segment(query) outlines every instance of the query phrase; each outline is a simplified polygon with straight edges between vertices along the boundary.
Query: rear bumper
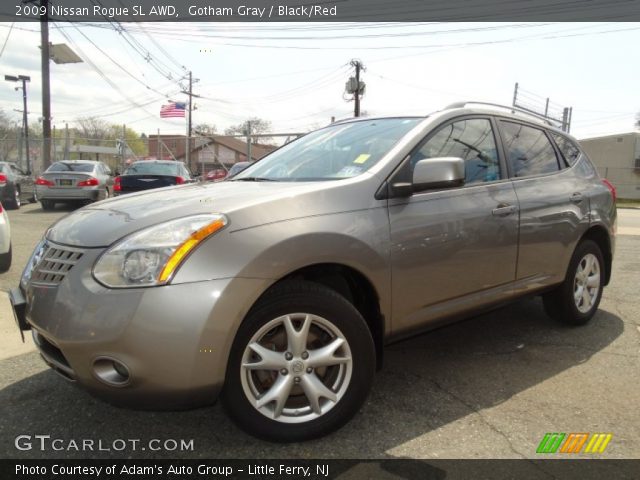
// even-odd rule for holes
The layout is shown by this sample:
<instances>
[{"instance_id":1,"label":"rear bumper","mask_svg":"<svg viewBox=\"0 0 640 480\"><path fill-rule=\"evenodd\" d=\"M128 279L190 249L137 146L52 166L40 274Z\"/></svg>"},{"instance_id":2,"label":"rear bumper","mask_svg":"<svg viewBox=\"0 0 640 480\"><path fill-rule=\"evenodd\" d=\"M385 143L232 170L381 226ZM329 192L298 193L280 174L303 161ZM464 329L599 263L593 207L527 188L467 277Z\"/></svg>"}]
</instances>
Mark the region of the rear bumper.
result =
<instances>
[{"instance_id":1,"label":"rear bumper","mask_svg":"<svg viewBox=\"0 0 640 480\"><path fill-rule=\"evenodd\" d=\"M36 187L36 193L38 200L86 200L97 201L99 198L100 190L100 186L90 187L64 188L56 187L50 187L38 185Z\"/></svg>"}]
</instances>

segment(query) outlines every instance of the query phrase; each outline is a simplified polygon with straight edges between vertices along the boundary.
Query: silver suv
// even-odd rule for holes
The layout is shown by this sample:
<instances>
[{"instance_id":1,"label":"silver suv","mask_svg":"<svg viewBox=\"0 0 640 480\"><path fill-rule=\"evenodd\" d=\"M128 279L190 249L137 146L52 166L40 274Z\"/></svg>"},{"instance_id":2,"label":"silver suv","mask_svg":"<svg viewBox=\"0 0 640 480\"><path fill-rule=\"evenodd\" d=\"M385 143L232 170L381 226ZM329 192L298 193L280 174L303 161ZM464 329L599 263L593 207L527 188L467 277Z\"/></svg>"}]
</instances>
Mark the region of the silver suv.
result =
<instances>
[{"instance_id":1,"label":"silver suv","mask_svg":"<svg viewBox=\"0 0 640 480\"><path fill-rule=\"evenodd\" d=\"M546 311L557 320L575 326L592 319L611 274L616 216L615 189L601 178L573 138L533 117L494 107L458 104L425 117L361 118L333 124L309 134L268 155L228 181L170 187L103 201L73 212L51 227L35 250L11 298L21 330L30 329L43 358L57 372L110 402L152 409L211 404L220 393L231 417L244 429L257 436L278 441L295 441L321 436L342 426L358 411L367 396L387 343L526 295L542 294Z\"/></svg>"}]
</instances>

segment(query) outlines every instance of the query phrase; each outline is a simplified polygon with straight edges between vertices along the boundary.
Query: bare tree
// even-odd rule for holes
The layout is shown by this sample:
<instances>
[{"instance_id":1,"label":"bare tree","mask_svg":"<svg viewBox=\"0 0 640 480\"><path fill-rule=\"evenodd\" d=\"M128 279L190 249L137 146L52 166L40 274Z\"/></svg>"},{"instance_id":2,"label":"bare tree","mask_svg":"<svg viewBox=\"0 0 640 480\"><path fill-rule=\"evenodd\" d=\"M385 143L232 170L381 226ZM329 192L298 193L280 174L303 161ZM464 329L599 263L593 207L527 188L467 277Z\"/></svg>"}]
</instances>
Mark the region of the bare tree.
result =
<instances>
[{"instance_id":1,"label":"bare tree","mask_svg":"<svg viewBox=\"0 0 640 480\"><path fill-rule=\"evenodd\" d=\"M194 127L194 132L198 135L206 136L210 136L216 134L217 132L217 128L215 125L206 123L200 123Z\"/></svg>"},{"instance_id":2,"label":"bare tree","mask_svg":"<svg viewBox=\"0 0 640 480\"><path fill-rule=\"evenodd\" d=\"M271 133L272 127L271 122L267 120L256 117L253 117L246 121L236 125L234 125L225 129L225 135L246 135L248 132L248 127L250 121L251 123L251 134L264 134ZM258 139L253 139L252 143L268 143L272 142L272 138L266 137L261 137Z\"/></svg>"},{"instance_id":3,"label":"bare tree","mask_svg":"<svg viewBox=\"0 0 640 480\"><path fill-rule=\"evenodd\" d=\"M101 119L96 117L79 117L75 122L77 125L76 130L79 137L82 141L82 143L90 143L96 145L101 145L106 142L103 141L113 139L113 126Z\"/></svg>"}]
</instances>

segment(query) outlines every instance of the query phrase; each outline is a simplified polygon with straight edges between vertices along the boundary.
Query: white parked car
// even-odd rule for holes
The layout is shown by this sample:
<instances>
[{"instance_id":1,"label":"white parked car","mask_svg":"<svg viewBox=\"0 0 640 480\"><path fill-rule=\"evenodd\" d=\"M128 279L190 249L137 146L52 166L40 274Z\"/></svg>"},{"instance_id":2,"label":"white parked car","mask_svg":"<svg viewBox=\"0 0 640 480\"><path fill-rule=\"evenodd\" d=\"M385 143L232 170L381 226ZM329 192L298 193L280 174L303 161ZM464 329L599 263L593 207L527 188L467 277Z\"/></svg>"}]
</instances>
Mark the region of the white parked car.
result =
<instances>
[{"instance_id":1,"label":"white parked car","mask_svg":"<svg viewBox=\"0 0 640 480\"><path fill-rule=\"evenodd\" d=\"M10 269L12 258L10 227L9 219L6 211L0 202L0 213L1 211L0 220L0 273L4 273Z\"/></svg>"}]
</instances>

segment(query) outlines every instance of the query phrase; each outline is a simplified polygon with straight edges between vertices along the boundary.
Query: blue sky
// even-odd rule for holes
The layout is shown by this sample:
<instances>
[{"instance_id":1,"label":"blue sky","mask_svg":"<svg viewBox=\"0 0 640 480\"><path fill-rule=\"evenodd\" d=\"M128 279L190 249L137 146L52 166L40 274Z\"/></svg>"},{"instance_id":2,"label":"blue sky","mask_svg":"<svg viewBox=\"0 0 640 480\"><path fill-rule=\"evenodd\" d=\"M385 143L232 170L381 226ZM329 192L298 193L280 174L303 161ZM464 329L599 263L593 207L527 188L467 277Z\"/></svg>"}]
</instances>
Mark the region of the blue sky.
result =
<instances>
[{"instance_id":1,"label":"blue sky","mask_svg":"<svg viewBox=\"0 0 640 480\"><path fill-rule=\"evenodd\" d=\"M271 121L275 131L304 131L327 124L332 116L343 118L351 115L353 104L343 100L344 85L352 71L348 61L358 57L368 69L362 74L368 88L361 107L369 115L426 114L456 101L472 99L507 104L511 103L515 81L520 83L529 104L542 106L547 95L555 108L573 106L573 133L580 138L633 130L635 113L640 111L640 64L632 50L640 43L640 23L562 23L298 24L124 24L126 31L118 34L110 24L90 25L54 24L49 37L53 43L67 43L88 62L61 66L51 63L53 124L60 129L80 116L101 115L106 121L127 125L143 133L184 133L185 121L178 119L159 119L159 108L168 99L185 100L176 78L191 69L195 79L194 92L200 95L192 123L213 123L221 130L255 115ZM29 95L30 122L37 121L41 113L39 25L26 23L0 24L0 47L9 36L0 61L2 74L30 74ZM12 84L4 82L0 88L0 107L18 121L21 97Z\"/></svg>"}]
</instances>

